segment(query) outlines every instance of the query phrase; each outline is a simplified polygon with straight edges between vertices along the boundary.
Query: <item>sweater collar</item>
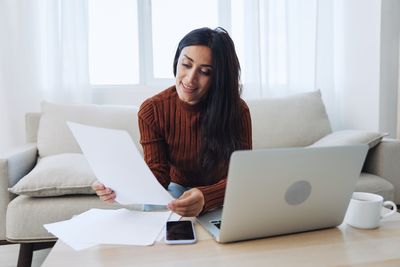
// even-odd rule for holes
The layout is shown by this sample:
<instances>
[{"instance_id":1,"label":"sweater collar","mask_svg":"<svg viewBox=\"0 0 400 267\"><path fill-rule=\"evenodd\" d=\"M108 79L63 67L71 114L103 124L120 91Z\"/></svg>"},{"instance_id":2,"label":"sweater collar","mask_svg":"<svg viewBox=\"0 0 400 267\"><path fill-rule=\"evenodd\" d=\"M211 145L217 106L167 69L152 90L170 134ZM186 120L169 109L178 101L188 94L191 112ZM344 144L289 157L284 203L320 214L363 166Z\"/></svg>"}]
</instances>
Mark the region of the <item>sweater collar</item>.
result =
<instances>
[{"instance_id":1,"label":"sweater collar","mask_svg":"<svg viewBox=\"0 0 400 267\"><path fill-rule=\"evenodd\" d=\"M204 99L195 104L190 104L181 100L178 95L176 91L176 87L174 85L173 90L175 91L177 106L181 107L184 110L190 112L196 112L200 111L204 109L206 105L206 101Z\"/></svg>"}]
</instances>

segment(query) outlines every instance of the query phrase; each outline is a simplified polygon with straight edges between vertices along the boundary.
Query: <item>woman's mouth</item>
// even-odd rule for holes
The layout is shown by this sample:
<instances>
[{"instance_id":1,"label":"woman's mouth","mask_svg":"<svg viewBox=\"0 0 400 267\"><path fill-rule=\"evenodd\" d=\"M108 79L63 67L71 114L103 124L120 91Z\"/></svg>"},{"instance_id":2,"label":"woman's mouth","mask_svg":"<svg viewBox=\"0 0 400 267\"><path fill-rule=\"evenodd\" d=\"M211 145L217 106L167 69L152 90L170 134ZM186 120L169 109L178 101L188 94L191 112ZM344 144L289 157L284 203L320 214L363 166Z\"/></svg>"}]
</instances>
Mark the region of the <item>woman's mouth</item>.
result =
<instances>
[{"instance_id":1,"label":"woman's mouth","mask_svg":"<svg viewBox=\"0 0 400 267\"><path fill-rule=\"evenodd\" d=\"M183 93L192 94L196 91L196 88L191 86L186 85L183 83L181 83L182 87L182 90L185 92Z\"/></svg>"}]
</instances>

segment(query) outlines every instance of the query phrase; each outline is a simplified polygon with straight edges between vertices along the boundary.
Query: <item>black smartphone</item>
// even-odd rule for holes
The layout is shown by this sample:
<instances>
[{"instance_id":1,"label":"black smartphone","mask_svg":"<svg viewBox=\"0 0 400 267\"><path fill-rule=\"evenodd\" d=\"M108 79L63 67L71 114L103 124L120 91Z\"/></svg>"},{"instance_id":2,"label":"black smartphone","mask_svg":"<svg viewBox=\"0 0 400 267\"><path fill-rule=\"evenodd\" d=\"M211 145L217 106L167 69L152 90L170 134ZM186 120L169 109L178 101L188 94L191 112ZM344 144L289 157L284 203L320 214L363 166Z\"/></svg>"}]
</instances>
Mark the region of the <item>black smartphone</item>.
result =
<instances>
[{"instance_id":1,"label":"black smartphone","mask_svg":"<svg viewBox=\"0 0 400 267\"><path fill-rule=\"evenodd\" d=\"M169 221L166 223L165 232L166 230L165 237L165 243L170 244L186 244L195 243L196 241L196 237L193 224L192 221L186 220L182 220L184 221Z\"/></svg>"}]
</instances>

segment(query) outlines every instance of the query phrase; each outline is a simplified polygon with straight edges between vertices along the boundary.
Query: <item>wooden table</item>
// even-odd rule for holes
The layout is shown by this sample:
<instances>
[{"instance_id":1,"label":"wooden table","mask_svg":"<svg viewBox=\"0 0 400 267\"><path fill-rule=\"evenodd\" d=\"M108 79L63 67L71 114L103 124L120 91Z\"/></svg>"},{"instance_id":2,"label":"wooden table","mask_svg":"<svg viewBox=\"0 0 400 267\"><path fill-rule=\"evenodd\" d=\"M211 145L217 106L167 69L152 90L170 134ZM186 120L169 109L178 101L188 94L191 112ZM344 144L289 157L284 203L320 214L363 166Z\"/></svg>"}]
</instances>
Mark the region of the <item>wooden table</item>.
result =
<instances>
[{"instance_id":1,"label":"wooden table","mask_svg":"<svg viewBox=\"0 0 400 267\"><path fill-rule=\"evenodd\" d=\"M395 215L382 222L380 228L373 230L359 230L344 224L336 228L262 239L226 244L217 244L200 225L196 225L196 231L199 241L192 245L167 245L162 242L158 242L153 246L146 247L132 246L116 246L102 245L77 252L59 240L50 253L42 266L46 267L53 266L148 266L194 267L201 266L286 266L400 266L400 213Z\"/></svg>"}]
</instances>

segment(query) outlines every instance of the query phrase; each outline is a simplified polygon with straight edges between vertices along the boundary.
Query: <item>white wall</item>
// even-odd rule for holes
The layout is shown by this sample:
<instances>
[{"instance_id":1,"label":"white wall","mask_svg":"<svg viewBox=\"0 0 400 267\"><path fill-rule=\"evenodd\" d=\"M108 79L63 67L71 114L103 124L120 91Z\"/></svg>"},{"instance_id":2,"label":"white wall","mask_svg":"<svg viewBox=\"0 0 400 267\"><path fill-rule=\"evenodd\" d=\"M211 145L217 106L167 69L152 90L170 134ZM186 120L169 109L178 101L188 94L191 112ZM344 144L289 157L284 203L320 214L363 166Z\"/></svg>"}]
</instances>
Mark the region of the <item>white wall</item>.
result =
<instances>
[{"instance_id":1,"label":"white wall","mask_svg":"<svg viewBox=\"0 0 400 267\"><path fill-rule=\"evenodd\" d=\"M338 105L337 123L338 129L344 129L348 128L379 131L379 84L380 62L380 18L381 2L374 0L341 0L335 1L334 12L334 41L335 51L334 76L337 105Z\"/></svg>"},{"instance_id":2,"label":"white wall","mask_svg":"<svg viewBox=\"0 0 400 267\"><path fill-rule=\"evenodd\" d=\"M139 106L146 99L154 95L172 85L174 84L170 82L158 86L157 88L149 88L142 86L136 86L135 85L133 89L132 86L128 86L125 88L117 87L119 88L114 88L111 86L107 87L107 86L96 88L93 89L93 102L98 104L132 105Z\"/></svg>"},{"instance_id":3,"label":"white wall","mask_svg":"<svg viewBox=\"0 0 400 267\"><path fill-rule=\"evenodd\" d=\"M390 133L390 137L396 137L397 127L397 97L399 73L398 69L399 55L399 48L400 2L396 0L384 0L380 1L372 0L341 0L335 2L334 14L335 18L334 26L335 38L334 44L335 48L334 79L337 98L337 129L344 129L348 128L386 132Z\"/></svg>"},{"instance_id":4,"label":"white wall","mask_svg":"<svg viewBox=\"0 0 400 267\"><path fill-rule=\"evenodd\" d=\"M381 57L380 64L381 68L380 73L380 102L379 127L380 131L390 133L392 137L396 137L398 129L397 128L397 112L399 77L399 50L400 46L399 42L400 38L400 0L383 0L382 3L381 38L381 47L380 51Z\"/></svg>"},{"instance_id":5,"label":"white wall","mask_svg":"<svg viewBox=\"0 0 400 267\"><path fill-rule=\"evenodd\" d=\"M321 90L321 94L333 129L338 129L338 121L337 116L338 108L336 98L334 79L334 34L334 25L333 20L334 16L333 3L331 0L318 0L318 10L317 41L316 70L316 79L315 81L317 89Z\"/></svg>"},{"instance_id":6,"label":"white wall","mask_svg":"<svg viewBox=\"0 0 400 267\"><path fill-rule=\"evenodd\" d=\"M7 124L8 126L8 119L9 117L7 111L7 106L5 100L5 98L1 97L0 98L0 152L5 150L9 148L10 144L9 143L9 131L4 130ZM2 86L3 82L3 73L0 68L0 96L3 95L5 90L4 86Z\"/></svg>"}]
</instances>

